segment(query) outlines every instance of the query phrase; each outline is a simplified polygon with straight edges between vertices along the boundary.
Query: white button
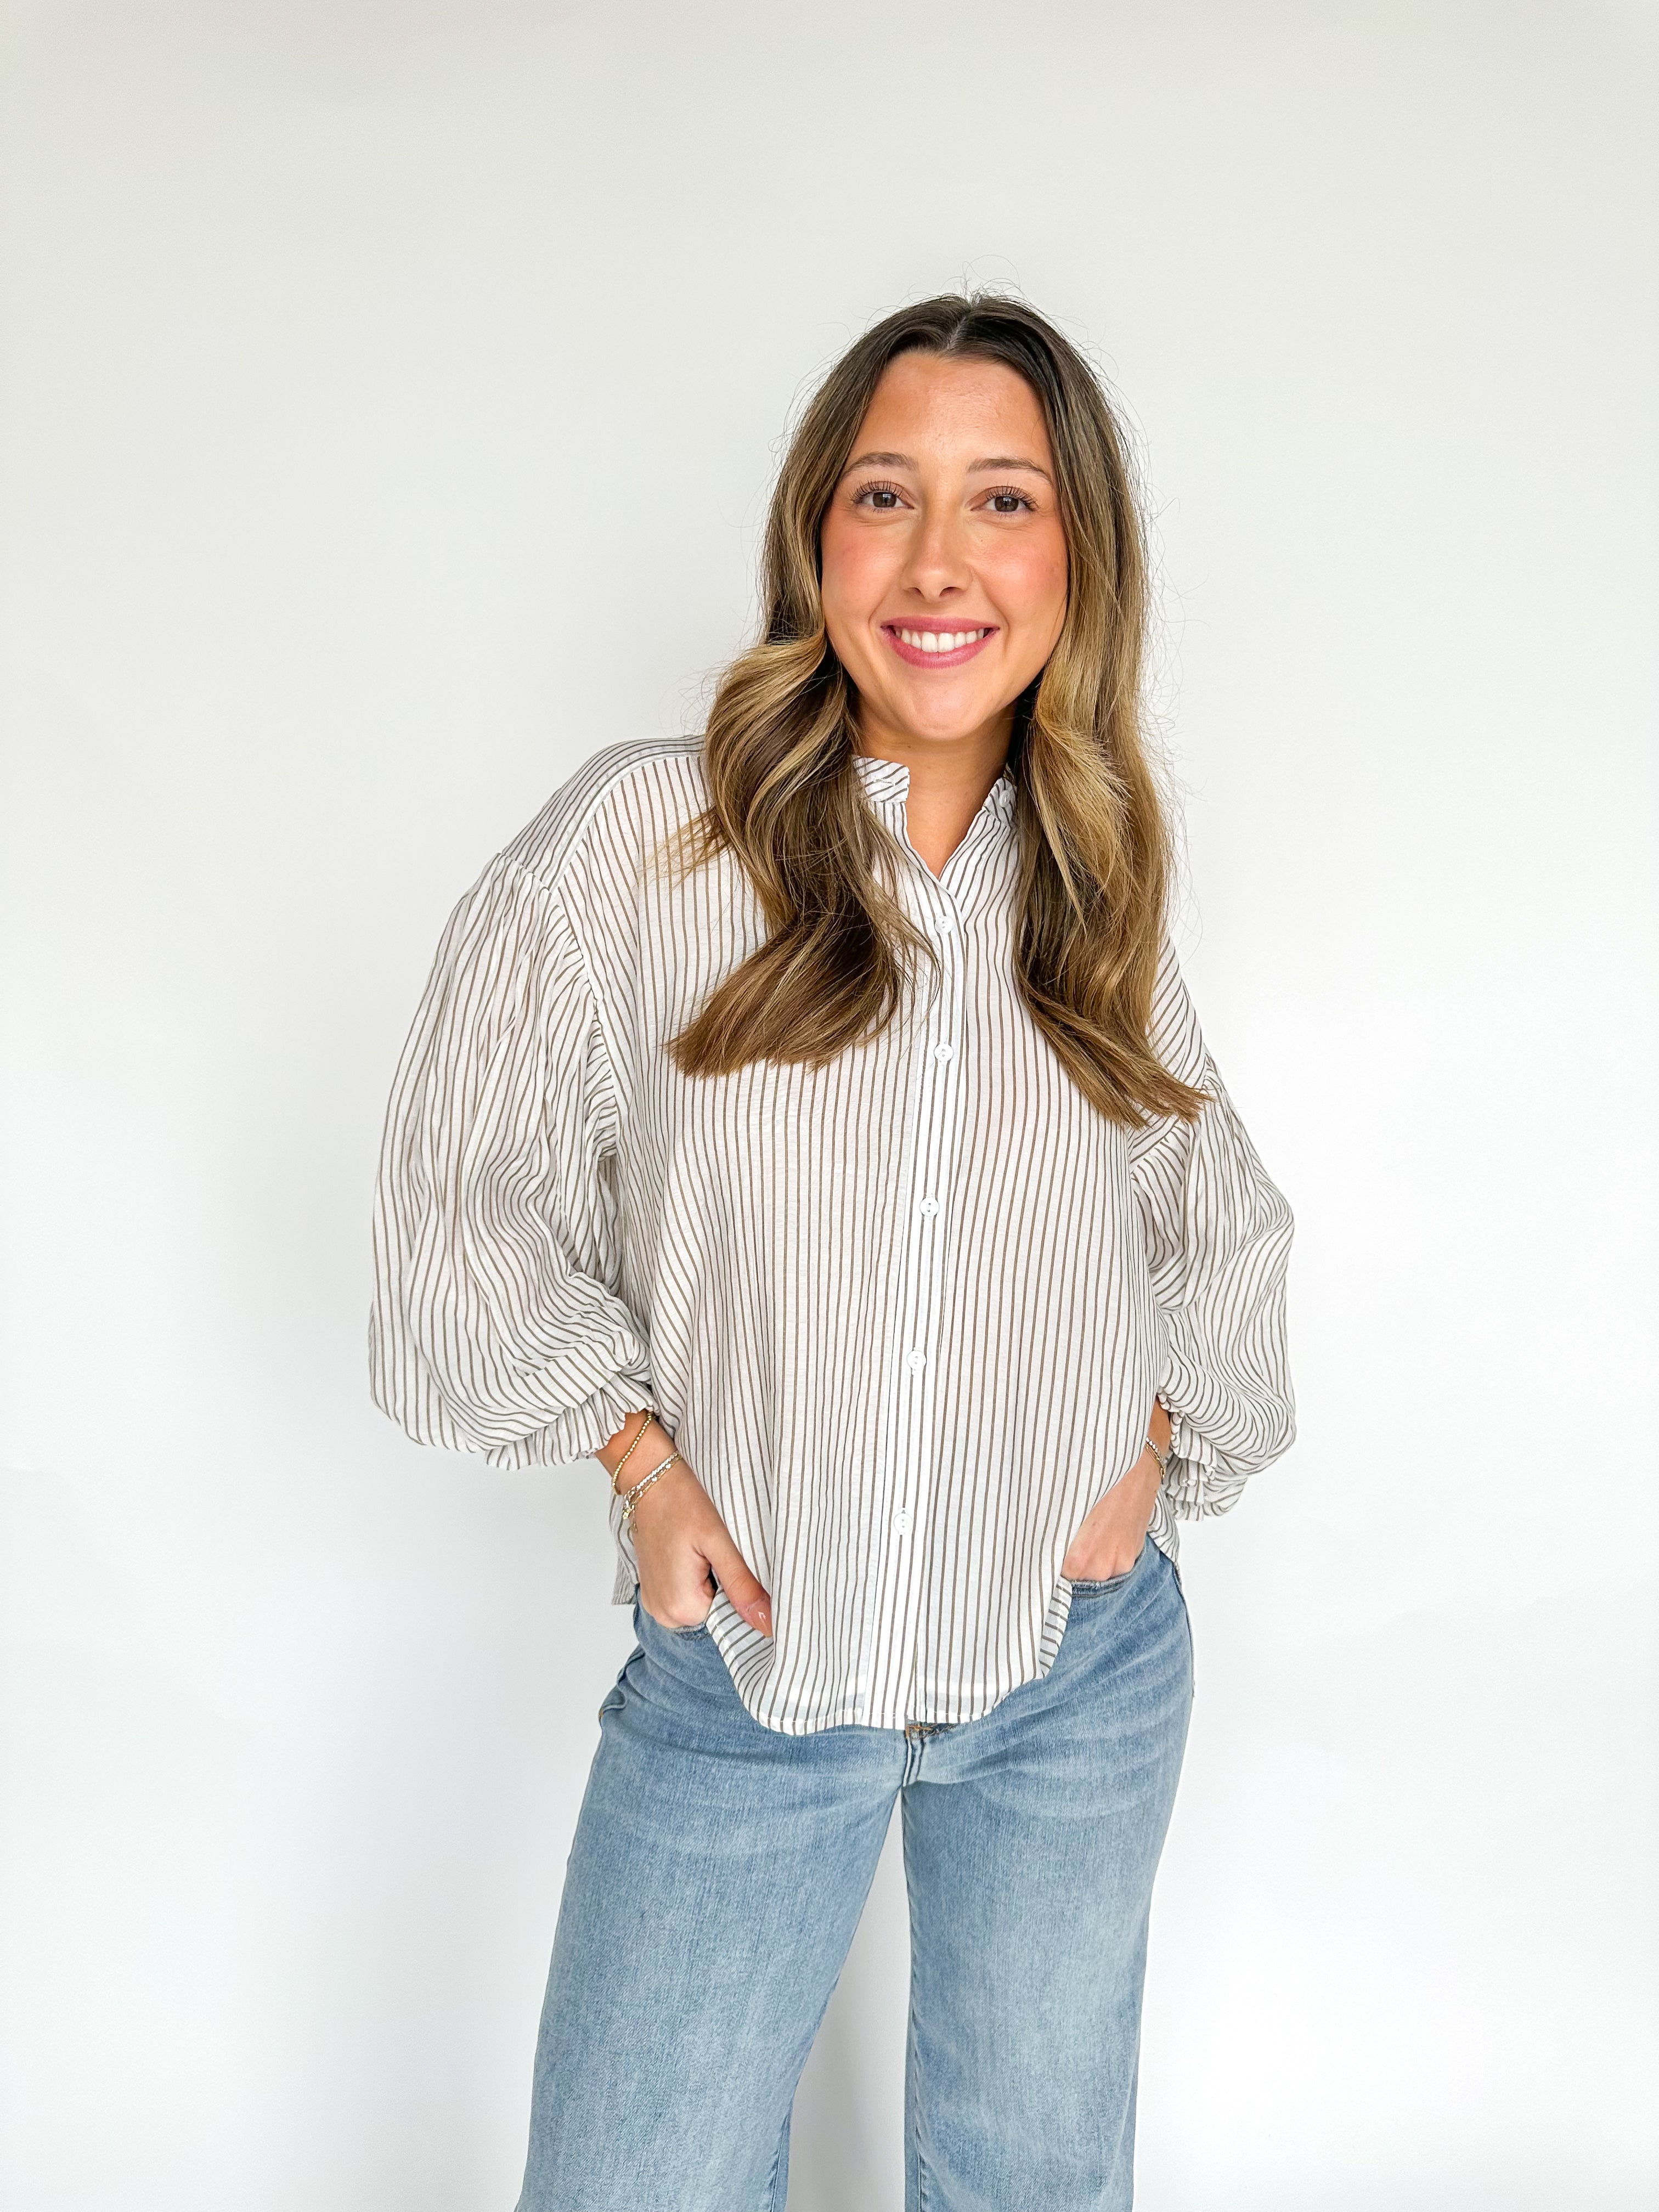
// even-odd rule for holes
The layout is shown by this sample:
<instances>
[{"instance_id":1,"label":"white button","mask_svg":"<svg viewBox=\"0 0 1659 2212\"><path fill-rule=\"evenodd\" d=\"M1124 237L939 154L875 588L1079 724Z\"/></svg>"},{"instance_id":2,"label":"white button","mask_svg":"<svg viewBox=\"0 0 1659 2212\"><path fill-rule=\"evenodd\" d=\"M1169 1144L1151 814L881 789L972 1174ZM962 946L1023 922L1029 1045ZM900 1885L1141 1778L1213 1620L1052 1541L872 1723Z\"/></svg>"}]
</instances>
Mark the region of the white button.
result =
<instances>
[{"instance_id":1,"label":"white button","mask_svg":"<svg viewBox=\"0 0 1659 2212\"><path fill-rule=\"evenodd\" d=\"M939 1043L934 1048L935 1057L943 1061L948 1061L953 1055L954 1048L947 1043Z\"/></svg>"},{"instance_id":2,"label":"white button","mask_svg":"<svg viewBox=\"0 0 1659 2212\"><path fill-rule=\"evenodd\" d=\"M930 1218L936 1216L939 1210L939 1201L934 1198L929 1197L922 1200L920 1203L919 1211L923 1216Z\"/></svg>"},{"instance_id":3,"label":"white button","mask_svg":"<svg viewBox=\"0 0 1659 2212\"><path fill-rule=\"evenodd\" d=\"M908 1510L905 1508L899 1508L894 1516L894 1528L896 1534L902 1536L908 1534L910 1527L910 1516Z\"/></svg>"},{"instance_id":4,"label":"white button","mask_svg":"<svg viewBox=\"0 0 1659 2212\"><path fill-rule=\"evenodd\" d=\"M908 1365L913 1372L920 1371L926 1364L927 1354L922 1351L918 1349L911 1351L908 1356Z\"/></svg>"}]
</instances>

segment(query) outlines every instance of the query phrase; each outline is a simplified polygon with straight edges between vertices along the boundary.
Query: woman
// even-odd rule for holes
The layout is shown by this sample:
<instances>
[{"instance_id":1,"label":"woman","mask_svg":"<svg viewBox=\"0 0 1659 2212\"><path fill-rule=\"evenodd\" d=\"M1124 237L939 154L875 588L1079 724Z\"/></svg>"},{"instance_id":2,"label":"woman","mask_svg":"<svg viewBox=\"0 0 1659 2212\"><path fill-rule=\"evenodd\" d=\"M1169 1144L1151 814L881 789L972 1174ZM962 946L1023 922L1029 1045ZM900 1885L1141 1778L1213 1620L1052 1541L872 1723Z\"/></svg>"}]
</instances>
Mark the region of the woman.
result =
<instances>
[{"instance_id":1,"label":"woman","mask_svg":"<svg viewBox=\"0 0 1659 2212\"><path fill-rule=\"evenodd\" d=\"M808 407L781 471L765 541L763 639L725 675L702 738L615 745L589 760L483 875L452 917L396 1083L380 1178L373 1355L376 1399L414 1437L515 1467L596 1457L612 1477L617 1602L632 1601L638 1644L612 1689L568 1866L540 2037L523 2212L724 2212L784 2204L790 2103L899 1801L913 1928L906 2204L935 2212L1051 2212L1130 2205L1139 2005L1151 1887L1176 1789L1190 1705L1190 1639L1176 1569L1176 1519L1220 1511L1292 1438L1282 1289L1291 1223L1217 1079L1164 935L1170 839L1139 726L1146 557L1121 429L1086 362L1047 321L1018 302L949 296L891 315L848 349Z\"/></svg>"}]
</instances>

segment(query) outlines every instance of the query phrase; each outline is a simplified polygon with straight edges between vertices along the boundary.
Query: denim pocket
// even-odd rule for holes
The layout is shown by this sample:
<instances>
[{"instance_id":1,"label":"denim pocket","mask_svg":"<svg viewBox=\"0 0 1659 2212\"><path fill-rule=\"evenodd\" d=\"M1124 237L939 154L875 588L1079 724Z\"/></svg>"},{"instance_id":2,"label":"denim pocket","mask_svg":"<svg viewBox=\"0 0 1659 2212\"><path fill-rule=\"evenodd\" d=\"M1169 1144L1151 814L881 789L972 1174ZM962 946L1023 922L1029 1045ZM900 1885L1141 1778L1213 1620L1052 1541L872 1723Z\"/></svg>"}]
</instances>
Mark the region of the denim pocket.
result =
<instances>
[{"instance_id":1,"label":"denim pocket","mask_svg":"<svg viewBox=\"0 0 1659 2212\"><path fill-rule=\"evenodd\" d=\"M1115 1577L1098 1580L1072 1579L1070 1587L1073 1598L1108 1595L1122 1588L1139 1571L1150 1547L1150 1538L1143 1543L1142 1549L1131 1568Z\"/></svg>"},{"instance_id":2,"label":"denim pocket","mask_svg":"<svg viewBox=\"0 0 1659 2212\"><path fill-rule=\"evenodd\" d=\"M642 1634L647 1627L666 1636L683 1641L691 1641L710 1634L707 1616L702 1622L683 1626L672 1625L659 1620L647 1611L636 1594L635 1602L635 1627L636 1634Z\"/></svg>"}]
</instances>

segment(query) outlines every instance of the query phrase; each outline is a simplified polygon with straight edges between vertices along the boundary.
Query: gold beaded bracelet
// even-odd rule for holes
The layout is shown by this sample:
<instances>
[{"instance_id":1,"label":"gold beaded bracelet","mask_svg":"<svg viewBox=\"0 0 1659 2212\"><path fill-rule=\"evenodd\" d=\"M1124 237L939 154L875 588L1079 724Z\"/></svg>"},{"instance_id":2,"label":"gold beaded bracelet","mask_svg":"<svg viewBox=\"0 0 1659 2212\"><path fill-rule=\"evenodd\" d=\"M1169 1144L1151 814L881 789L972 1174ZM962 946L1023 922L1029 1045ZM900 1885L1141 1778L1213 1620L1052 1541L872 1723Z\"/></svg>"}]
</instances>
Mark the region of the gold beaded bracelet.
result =
<instances>
[{"instance_id":1,"label":"gold beaded bracelet","mask_svg":"<svg viewBox=\"0 0 1659 2212\"><path fill-rule=\"evenodd\" d=\"M1145 1441L1146 1448L1151 1450L1160 1468L1161 1479L1168 1475L1173 1454L1173 1414L1160 1393L1155 1395L1155 1405L1162 1407L1171 1421L1171 1443L1169 1448L1160 1450L1152 1437L1150 1421Z\"/></svg>"},{"instance_id":2,"label":"gold beaded bracelet","mask_svg":"<svg viewBox=\"0 0 1659 2212\"><path fill-rule=\"evenodd\" d=\"M611 1472L611 1480L613 1495L617 1494L617 1478L656 1417L653 1410L647 1408L641 1425Z\"/></svg>"}]
</instances>

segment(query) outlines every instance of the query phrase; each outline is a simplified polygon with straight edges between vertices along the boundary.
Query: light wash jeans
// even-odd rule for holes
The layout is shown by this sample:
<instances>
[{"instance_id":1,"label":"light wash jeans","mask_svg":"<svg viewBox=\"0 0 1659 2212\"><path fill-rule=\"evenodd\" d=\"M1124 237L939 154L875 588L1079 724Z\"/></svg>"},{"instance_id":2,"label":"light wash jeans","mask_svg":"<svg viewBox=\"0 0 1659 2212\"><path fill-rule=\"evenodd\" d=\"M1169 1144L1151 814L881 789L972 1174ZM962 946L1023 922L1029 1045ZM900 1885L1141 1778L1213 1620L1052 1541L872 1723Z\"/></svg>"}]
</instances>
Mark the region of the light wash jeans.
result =
<instances>
[{"instance_id":1,"label":"light wash jeans","mask_svg":"<svg viewBox=\"0 0 1659 2212\"><path fill-rule=\"evenodd\" d=\"M896 1798L901 1801L913 1955L907 2081L907 2212L1115 2212L1132 2205L1135 2081L1150 1893L1176 1788L1191 1701L1191 1643L1178 1577L1150 1541L1127 1576L1076 1587L1055 1665L971 1723L898 1730L847 1725L803 1736L768 1730L746 1714L707 1630L670 1631L635 1606L637 1646L603 1705L602 1731L568 1869L536 2062L529 2160L519 2212L781 2212L787 2187L788 2118L796 2084L854 1933Z\"/></svg>"}]
</instances>

